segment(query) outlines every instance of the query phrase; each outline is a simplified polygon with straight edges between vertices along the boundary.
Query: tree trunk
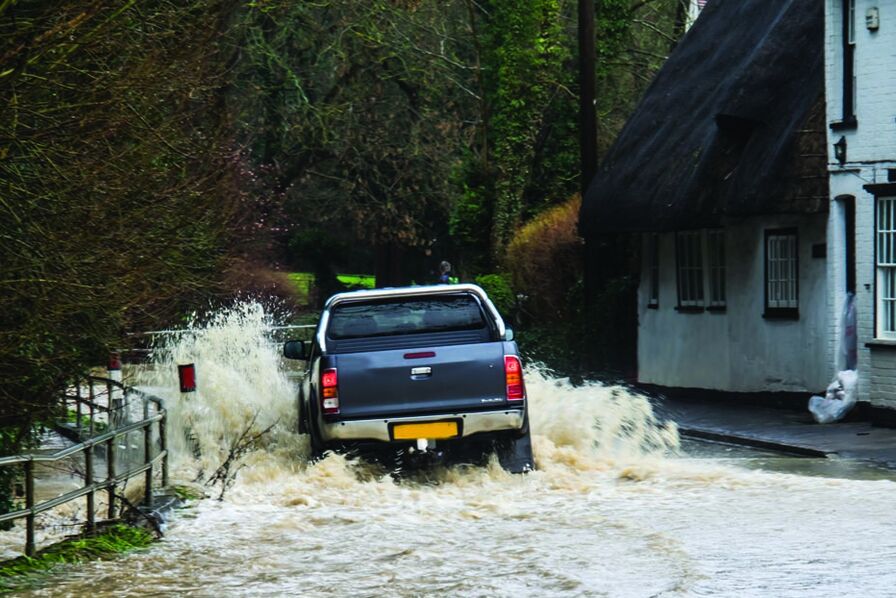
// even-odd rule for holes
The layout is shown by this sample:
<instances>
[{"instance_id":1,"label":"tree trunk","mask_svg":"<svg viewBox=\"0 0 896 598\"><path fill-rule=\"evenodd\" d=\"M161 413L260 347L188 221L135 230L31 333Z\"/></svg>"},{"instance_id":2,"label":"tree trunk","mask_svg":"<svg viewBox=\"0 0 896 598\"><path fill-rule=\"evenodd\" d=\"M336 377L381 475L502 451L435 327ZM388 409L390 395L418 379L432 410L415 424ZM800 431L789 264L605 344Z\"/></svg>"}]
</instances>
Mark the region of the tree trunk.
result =
<instances>
[{"instance_id":1,"label":"tree trunk","mask_svg":"<svg viewBox=\"0 0 896 598\"><path fill-rule=\"evenodd\" d=\"M597 169L597 127L595 109L595 29L594 0L578 0L578 21L579 67L580 71L579 82L580 157L581 173L580 187L583 200Z\"/></svg>"},{"instance_id":2,"label":"tree trunk","mask_svg":"<svg viewBox=\"0 0 896 598\"><path fill-rule=\"evenodd\" d=\"M376 287L379 288L395 286L402 286L408 282L402 267L403 265L403 251L399 246L393 243L386 243L376 246L375 269Z\"/></svg>"}]
</instances>

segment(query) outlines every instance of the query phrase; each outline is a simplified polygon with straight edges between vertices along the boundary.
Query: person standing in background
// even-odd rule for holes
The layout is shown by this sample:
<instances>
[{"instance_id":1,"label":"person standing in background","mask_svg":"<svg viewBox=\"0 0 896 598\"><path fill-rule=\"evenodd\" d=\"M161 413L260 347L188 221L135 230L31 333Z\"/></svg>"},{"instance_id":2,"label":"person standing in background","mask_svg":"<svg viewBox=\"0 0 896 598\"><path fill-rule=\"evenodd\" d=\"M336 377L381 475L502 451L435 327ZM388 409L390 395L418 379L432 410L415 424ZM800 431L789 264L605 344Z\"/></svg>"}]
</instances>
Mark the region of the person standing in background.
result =
<instances>
[{"instance_id":1,"label":"person standing in background","mask_svg":"<svg viewBox=\"0 0 896 598\"><path fill-rule=\"evenodd\" d=\"M451 264L447 261L442 260L439 266L439 270L440 274L438 280L440 284L449 284L451 281Z\"/></svg>"}]
</instances>

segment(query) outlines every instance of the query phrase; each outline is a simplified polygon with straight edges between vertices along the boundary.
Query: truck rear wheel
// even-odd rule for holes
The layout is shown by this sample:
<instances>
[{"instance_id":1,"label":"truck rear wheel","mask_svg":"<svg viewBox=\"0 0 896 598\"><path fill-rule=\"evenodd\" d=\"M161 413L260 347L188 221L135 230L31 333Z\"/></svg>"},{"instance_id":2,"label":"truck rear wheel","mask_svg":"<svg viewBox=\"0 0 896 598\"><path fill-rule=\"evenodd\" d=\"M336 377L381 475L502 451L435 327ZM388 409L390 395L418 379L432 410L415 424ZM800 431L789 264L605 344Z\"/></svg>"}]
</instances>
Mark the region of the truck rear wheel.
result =
<instances>
[{"instance_id":1,"label":"truck rear wheel","mask_svg":"<svg viewBox=\"0 0 896 598\"><path fill-rule=\"evenodd\" d=\"M308 431L310 442L310 456L313 461L320 460L326 451L326 446L321 439L315 423L309 421Z\"/></svg>"},{"instance_id":2,"label":"truck rear wheel","mask_svg":"<svg viewBox=\"0 0 896 598\"><path fill-rule=\"evenodd\" d=\"M309 403L309 409L305 419L305 427L309 436L310 448L310 456L312 461L320 460L327 449L326 445L322 439L318 429L316 413L312 403Z\"/></svg>"},{"instance_id":3,"label":"truck rear wheel","mask_svg":"<svg viewBox=\"0 0 896 598\"><path fill-rule=\"evenodd\" d=\"M300 390L298 397L297 408L297 426L299 435L308 433L308 425L305 416L304 395L303 391Z\"/></svg>"}]
</instances>

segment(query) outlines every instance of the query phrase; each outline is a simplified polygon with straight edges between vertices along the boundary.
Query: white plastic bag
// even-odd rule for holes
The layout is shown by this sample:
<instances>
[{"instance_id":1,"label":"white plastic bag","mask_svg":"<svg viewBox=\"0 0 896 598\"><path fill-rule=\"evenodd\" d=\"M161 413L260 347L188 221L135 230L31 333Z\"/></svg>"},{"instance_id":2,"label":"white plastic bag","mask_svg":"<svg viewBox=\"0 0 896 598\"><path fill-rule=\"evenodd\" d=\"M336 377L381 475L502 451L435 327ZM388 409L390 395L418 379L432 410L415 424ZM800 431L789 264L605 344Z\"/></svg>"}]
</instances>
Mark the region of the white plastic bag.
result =
<instances>
[{"instance_id":1,"label":"white plastic bag","mask_svg":"<svg viewBox=\"0 0 896 598\"><path fill-rule=\"evenodd\" d=\"M853 293L847 293L841 316L841 335L838 354L838 362L837 366L842 370L855 370L857 367L857 316L855 302L855 297Z\"/></svg>"},{"instance_id":2,"label":"white plastic bag","mask_svg":"<svg viewBox=\"0 0 896 598\"><path fill-rule=\"evenodd\" d=\"M832 423L840 420L852 409L857 400L857 385L858 379L856 370L845 370L838 373L836 377L827 389L826 397L814 396L810 398L808 407L814 418L819 423Z\"/></svg>"}]
</instances>

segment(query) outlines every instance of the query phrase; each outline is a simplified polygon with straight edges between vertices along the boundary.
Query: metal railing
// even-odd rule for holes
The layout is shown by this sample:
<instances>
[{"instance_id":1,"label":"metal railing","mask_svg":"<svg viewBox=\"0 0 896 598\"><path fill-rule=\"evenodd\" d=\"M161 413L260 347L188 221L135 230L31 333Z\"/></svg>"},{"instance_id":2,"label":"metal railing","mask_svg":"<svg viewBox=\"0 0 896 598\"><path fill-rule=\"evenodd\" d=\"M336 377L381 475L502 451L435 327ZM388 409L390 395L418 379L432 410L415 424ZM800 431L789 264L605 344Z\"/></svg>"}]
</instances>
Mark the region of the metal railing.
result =
<instances>
[{"instance_id":1,"label":"metal railing","mask_svg":"<svg viewBox=\"0 0 896 598\"><path fill-rule=\"evenodd\" d=\"M32 557L35 552L35 518L39 514L82 497L87 497L86 531L93 532L96 528L95 494L104 490L108 493L108 519L116 519L116 489L135 476L144 475L144 504L151 506L153 493L153 467L160 463L162 487L168 486L168 457L166 427L166 411L163 400L110 379L89 376L86 382L87 397L79 384L74 395L66 395L64 405L67 411L71 402L75 403L75 429L81 437L88 436L83 441L50 454L31 453L0 458L0 467L20 465L23 469L24 485L24 508L0 515L0 523L26 518L25 554ZM84 455L83 486L51 499L36 504L35 487L35 464L56 463L80 453ZM128 464L123 472L117 471L116 444L120 436L143 430L143 450L139 465ZM106 474L99 480L94 467L97 449L105 446ZM157 429L158 449L153 456L153 427ZM129 400L133 397L138 399L136 405Z\"/></svg>"},{"instance_id":2,"label":"metal railing","mask_svg":"<svg viewBox=\"0 0 896 598\"><path fill-rule=\"evenodd\" d=\"M136 362L144 360L157 350L143 346L144 347L117 348L117 352L122 355L128 355L128 362ZM163 329L149 331L128 333L128 337L148 337L173 336L187 333L189 330L179 329ZM293 325L271 326L267 328L275 335L279 333L287 333L300 330L314 330L318 324L295 324ZM281 337L285 336L280 334Z\"/></svg>"}]
</instances>

